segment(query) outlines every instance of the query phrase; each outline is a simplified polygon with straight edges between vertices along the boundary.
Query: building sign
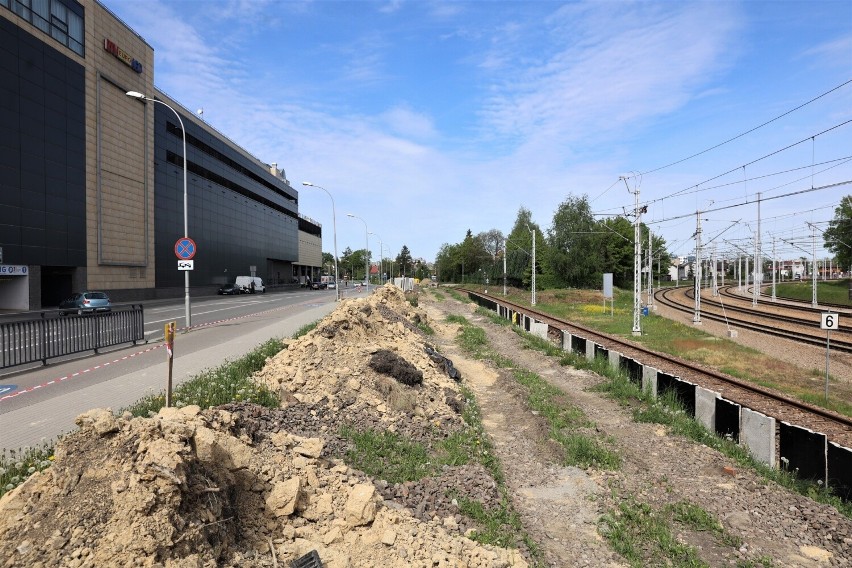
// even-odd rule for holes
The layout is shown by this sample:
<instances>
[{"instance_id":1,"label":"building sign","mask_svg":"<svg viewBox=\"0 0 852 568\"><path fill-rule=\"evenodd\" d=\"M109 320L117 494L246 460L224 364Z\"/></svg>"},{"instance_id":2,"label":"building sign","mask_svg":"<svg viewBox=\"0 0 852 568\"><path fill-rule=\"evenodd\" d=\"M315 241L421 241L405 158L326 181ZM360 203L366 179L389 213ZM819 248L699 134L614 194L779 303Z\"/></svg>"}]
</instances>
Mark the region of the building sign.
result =
<instances>
[{"instance_id":1,"label":"building sign","mask_svg":"<svg viewBox=\"0 0 852 568\"><path fill-rule=\"evenodd\" d=\"M104 49L129 66L136 72L141 74L143 71L143 67L141 63L116 45L111 39L104 38Z\"/></svg>"},{"instance_id":2,"label":"building sign","mask_svg":"<svg viewBox=\"0 0 852 568\"><path fill-rule=\"evenodd\" d=\"M28 274L28 267L25 265L0 265L0 276L8 275L25 276Z\"/></svg>"}]
</instances>

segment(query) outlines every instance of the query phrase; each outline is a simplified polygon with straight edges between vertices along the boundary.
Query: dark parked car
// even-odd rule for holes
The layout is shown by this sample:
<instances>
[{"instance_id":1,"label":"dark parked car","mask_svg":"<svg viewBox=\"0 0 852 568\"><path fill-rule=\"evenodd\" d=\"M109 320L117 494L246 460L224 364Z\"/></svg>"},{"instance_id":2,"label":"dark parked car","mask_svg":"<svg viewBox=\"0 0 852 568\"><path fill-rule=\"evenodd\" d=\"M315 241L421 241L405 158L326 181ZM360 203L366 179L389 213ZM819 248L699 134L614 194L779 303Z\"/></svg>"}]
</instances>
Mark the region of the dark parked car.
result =
<instances>
[{"instance_id":1,"label":"dark parked car","mask_svg":"<svg viewBox=\"0 0 852 568\"><path fill-rule=\"evenodd\" d=\"M310 288L314 290L317 290L326 289L327 285L326 283L319 281L314 281L310 283Z\"/></svg>"},{"instance_id":2,"label":"dark parked car","mask_svg":"<svg viewBox=\"0 0 852 568\"><path fill-rule=\"evenodd\" d=\"M226 284L218 289L218 294L223 295L238 295L243 293L242 287L234 283L229 283L231 284Z\"/></svg>"},{"instance_id":3,"label":"dark parked car","mask_svg":"<svg viewBox=\"0 0 852 568\"><path fill-rule=\"evenodd\" d=\"M84 291L86 292L77 293L63 301L59 304L60 315L64 315L74 313L79 314L111 311L111 304L108 296L104 292L92 291Z\"/></svg>"}]
</instances>

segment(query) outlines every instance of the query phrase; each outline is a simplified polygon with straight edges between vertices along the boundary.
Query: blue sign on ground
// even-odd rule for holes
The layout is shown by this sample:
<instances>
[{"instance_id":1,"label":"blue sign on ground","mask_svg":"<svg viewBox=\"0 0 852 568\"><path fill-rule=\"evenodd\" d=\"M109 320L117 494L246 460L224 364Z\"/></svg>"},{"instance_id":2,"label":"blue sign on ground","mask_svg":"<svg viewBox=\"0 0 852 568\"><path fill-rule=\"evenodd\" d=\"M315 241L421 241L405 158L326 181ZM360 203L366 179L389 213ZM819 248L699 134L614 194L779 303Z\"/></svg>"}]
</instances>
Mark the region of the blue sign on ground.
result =
<instances>
[{"instance_id":1,"label":"blue sign on ground","mask_svg":"<svg viewBox=\"0 0 852 568\"><path fill-rule=\"evenodd\" d=\"M17 390L17 385L4 385L0 384L0 395L2 395Z\"/></svg>"}]
</instances>

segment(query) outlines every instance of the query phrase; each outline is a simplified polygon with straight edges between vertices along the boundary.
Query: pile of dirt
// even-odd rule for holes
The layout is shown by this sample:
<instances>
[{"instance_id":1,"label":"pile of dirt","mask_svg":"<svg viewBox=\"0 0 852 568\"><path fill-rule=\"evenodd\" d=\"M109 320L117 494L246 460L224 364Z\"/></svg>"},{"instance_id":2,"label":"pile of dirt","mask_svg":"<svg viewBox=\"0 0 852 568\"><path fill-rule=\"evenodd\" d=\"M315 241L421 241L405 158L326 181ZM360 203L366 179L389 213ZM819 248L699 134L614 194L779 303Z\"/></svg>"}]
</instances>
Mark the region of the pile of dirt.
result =
<instances>
[{"instance_id":1,"label":"pile of dirt","mask_svg":"<svg viewBox=\"0 0 852 568\"><path fill-rule=\"evenodd\" d=\"M344 301L310 333L290 343L257 377L282 394L282 409L271 410L242 403L203 411L194 406L165 409L152 418L115 417L109 409L95 409L78 417L79 430L58 443L54 464L0 499L0 566L152 566L189 567L285 565L315 550L325 567L469 566L476 567L527 566L519 551L479 545L463 535L469 528L446 489L462 489L487 506L500 500L494 482L481 467L446 468L439 477L398 485L371 479L338 459L352 449L340 433L341 424L357 430L391 430L425 442L465 427L459 413L464 404L457 385L424 349L426 342L416 324L426 321L425 313L410 306L398 289L386 286L367 298Z\"/></svg>"}]
</instances>

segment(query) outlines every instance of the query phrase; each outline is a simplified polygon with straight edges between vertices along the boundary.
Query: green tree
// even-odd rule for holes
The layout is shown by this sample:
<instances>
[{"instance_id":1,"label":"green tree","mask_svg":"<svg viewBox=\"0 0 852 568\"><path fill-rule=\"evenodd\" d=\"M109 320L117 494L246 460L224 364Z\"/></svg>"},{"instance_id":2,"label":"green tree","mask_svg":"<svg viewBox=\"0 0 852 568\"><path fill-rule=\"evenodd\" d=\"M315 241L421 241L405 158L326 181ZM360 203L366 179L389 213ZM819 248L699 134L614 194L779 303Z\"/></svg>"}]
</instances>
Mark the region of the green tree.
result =
<instances>
[{"instance_id":1,"label":"green tree","mask_svg":"<svg viewBox=\"0 0 852 568\"><path fill-rule=\"evenodd\" d=\"M397 265L400 272L400 276L410 275L413 267L413 259L407 246L403 245L399 254L397 255L396 260Z\"/></svg>"},{"instance_id":2,"label":"green tree","mask_svg":"<svg viewBox=\"0 0 852 568\"><path fill-rule=\"evenodd\" d=\"M518 287L529 287L531 283L532 266L532 237L531 230L535 231L536 237L536 254L537 274L540 273L541 259L546 257L547 252L543 235L539 226L532 221L531 212L522 206L519 210L512 230L507 237L506 245L507 265L507 280L510 285Z\"/></svg>"},{"instance_id":3,"label":"green tree","mask_svg":"<svg viewBox=\"0 0 852 568\"><path fill-rule=\"evenodd\" d=\"M459 281L459 277L461 273L461 245L444 243L439 250L436 256L435 264L435 268L437 275L442 281L449 282L454 282Z\"/></svg>"},{"instance_id":4,"label":"green tree","mask_svg":"<svg viewBox=\"0 0 852 568\"><path fill-rule=\"evenodd\" d=\"M602 265L599 231L590 207L587 195L581 197L568 196L558 207L553 217L552 227L548 232L548 240L549 250L546 256L547 269L556 285L565 285L575 287L598 287L601 279Z\"/></svg>"},{"instance_id":5,"label":"green tree","mask_svg":"<svg viewBox=\"0 0 852 568\"><path fill-rule=\"evenodd\" d=\"M334 258L333 254L326 252L322 252L322 260L323 272L326 274L334 274Z\"/></svg>"},{"instance_id":6,"label":"green tree","mask_svg":"<svg viewBox=\"0 0 852 568\"><path fill-rule=\"evenodd\" d=\"M837 263L844 271L852 267L852 195L847 195L841 199L839 206L835 210L835 217L829 223L828 229L824 230L824 234L825 247L834 254Z\"/></svg>"}]
</instances>

